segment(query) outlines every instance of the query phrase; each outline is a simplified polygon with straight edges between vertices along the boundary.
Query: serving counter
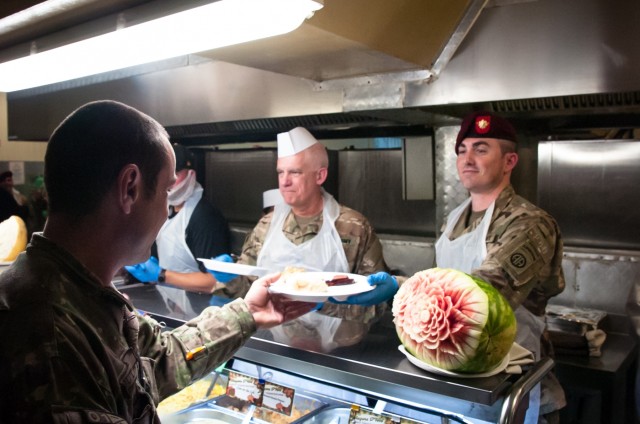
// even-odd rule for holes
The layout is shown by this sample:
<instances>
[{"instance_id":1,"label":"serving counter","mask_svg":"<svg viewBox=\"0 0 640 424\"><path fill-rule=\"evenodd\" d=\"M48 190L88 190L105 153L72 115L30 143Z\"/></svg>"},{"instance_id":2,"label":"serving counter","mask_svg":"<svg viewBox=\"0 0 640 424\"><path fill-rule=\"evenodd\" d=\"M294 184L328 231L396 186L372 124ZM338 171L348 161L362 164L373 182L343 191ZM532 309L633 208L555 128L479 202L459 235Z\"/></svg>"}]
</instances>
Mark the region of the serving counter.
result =
<instances>
[{"instance_id":1,"label":"serving counter","mask_svg":"<svg viewBox=\"0 0 640 424\"><path fill-rule=\"evenodd\" d=\"M526 408L529 390L553 368L553 361L548 359L540 362L520 375L500 374L483 378L457 378L432 374L414 366L398 349L399 342L393 326L391 314L387 313L360 342L352 346L339 348L328 353L321 353L296 348L274 341L269 330L258 331L233 357L239 361L291 375L311 384L317 384L336 389L336 393L347 391L361 396L367 406L372 407L387 403L389 408L403 408L420 413L440 416L440 422L495 422L505 423L518 422L517 417ZM117 287L129 296L136 307L148 313L171 328L178 326L191 317L180 317L176 311L169 311L165 305L159 305L154 285L137 285Z\"/></svg>"}]
</instances>

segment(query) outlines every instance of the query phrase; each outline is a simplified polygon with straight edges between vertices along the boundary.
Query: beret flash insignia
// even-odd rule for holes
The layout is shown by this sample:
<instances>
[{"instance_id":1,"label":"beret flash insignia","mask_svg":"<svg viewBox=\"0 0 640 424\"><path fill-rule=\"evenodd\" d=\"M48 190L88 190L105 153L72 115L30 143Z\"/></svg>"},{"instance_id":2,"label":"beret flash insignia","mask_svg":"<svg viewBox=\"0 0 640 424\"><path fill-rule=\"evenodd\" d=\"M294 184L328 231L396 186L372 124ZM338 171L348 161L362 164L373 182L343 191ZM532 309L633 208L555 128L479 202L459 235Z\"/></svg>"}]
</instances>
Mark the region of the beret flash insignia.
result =
<instances>
[{"instance_id":1,"label":"beret flash insignia","mask_svg":"<svg viewBox=\"0 0 640 424\"><path fill-rule=\"evenodd\" d=\"M489 116L479 116L476 118L475 125L475 129L478 134L485 134L489 132L491 127L490 123L491 121L491 117Z\"/></svg>"}]
</instances>

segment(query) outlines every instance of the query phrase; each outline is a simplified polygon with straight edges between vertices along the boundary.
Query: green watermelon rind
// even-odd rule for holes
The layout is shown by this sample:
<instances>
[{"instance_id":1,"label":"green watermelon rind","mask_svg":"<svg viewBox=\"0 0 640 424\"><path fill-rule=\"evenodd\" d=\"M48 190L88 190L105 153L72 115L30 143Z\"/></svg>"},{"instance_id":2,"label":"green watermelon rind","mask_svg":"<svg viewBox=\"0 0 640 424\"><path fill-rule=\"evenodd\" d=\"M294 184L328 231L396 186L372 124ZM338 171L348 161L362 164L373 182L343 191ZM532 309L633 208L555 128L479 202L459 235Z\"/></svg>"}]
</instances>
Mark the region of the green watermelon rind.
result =
<instances>
[{"instance_id":1,"label":"green watermelon rind","mask_svg":"<svg viewBox=\"0 0 640 424\"><path fill-rule=\"evenodd\" d=\"M433 268L434 272L449 271L455 271L462 278L475 284L487 296L488 310L487 318L481 334L474 354L462 362L461 366L445 368L449 371L472 374L488 372L496 368L504 359L510 350L515 338L517 326L514 312L506 299L495 287L481 279L463 272L455 270L448 270L440 268ZM403 342L404 348L414 356L421 359L430 365L440 367L438 363L434 363L416 352L409 344ZM398 326L396 329L399 339L403 341L404 331Z\"/></svg>"},{"instance_id":2,"label":"green watermelon rind","mask_svg":"<svg viewBox=\"0 0 640 424\"><path fill-rule=\"evenodd\" d=\"M462 366L452 371L463 373L480 373L490 371L500 364L508 353L515 339L517 327L515 316L513 310L506 299L495 287L479 278L466 274L483 290L489 299L489 314L476 351L476 355L471 358Z\"/></svg>"}]
</instances>

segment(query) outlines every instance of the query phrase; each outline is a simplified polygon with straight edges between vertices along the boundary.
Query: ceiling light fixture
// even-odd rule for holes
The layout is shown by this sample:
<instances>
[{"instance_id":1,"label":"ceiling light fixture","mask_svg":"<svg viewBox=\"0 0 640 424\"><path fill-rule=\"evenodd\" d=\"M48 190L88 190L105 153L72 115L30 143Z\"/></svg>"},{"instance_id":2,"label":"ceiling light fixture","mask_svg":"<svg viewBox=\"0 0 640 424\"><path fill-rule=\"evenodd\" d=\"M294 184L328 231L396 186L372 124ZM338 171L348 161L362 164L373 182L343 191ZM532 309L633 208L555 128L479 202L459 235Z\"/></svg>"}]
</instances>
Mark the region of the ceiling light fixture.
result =
<instances>
[{"instance_id":1,"label":"ceiling light fixture","mask_svg":"<svg viewBox=\"0 0 640 424\"><path fill-rule=\"evenodd\" d=\"M320 0L220 0L209 4L77 42L0 64L0 92L10 92L59 82L199 52L282 34L292 31L301 25L303 21L323 6Z\"/></svg>"}]
</instances>

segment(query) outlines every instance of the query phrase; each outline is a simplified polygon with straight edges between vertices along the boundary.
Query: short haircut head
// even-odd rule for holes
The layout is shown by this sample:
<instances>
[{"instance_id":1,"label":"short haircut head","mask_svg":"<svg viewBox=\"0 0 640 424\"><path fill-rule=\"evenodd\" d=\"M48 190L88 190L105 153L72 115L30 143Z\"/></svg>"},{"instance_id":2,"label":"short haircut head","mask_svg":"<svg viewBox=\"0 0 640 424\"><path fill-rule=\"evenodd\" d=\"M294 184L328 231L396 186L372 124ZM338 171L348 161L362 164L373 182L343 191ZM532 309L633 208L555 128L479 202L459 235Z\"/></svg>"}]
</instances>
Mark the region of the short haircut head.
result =
<instances>
[{"instance_id":1,"label":"short haircut head","mask_svg":"<svg viewBox=\"0 0 640 424\"><path fill-rule=\"evenodd\" d=\"M157 121L137 110L119 102L105 100L88 103L71 113L54 131L49 140L45 157L45 179L49 200L49 210L51 214L59 213L77 217L84 216L96 210L103 198L114 185L121 170L126 164L136 164L140 170L144 187L143 194L149 196L154 194L159 172L165 165L168 158L164 140L168 138L166 131Z\"/></svg>"},{"instance_id":2,"label":"short haircut head","mask_svg":"<svg viewBox=\"0 0 640 424\"><path fill-rule=\"evenodd\" d=\"M509 140L499 139L498 140L499 144L502 155L509 153L513 153L517 152L517 146L515 142Z\"/></svg>"},{"instance_id":3,"label":"short haircut head","mask_svg":"<svg viewBox=\"0 0 640 424\"><path fill-rule=\"evenodd\" d=\"M317 143L301 152L306 155L306 163L313 167L314 170L317 170L321 168L328 168L329 164L328 152L325 146L321 143Z\"/></svg>"}]
</instances>

